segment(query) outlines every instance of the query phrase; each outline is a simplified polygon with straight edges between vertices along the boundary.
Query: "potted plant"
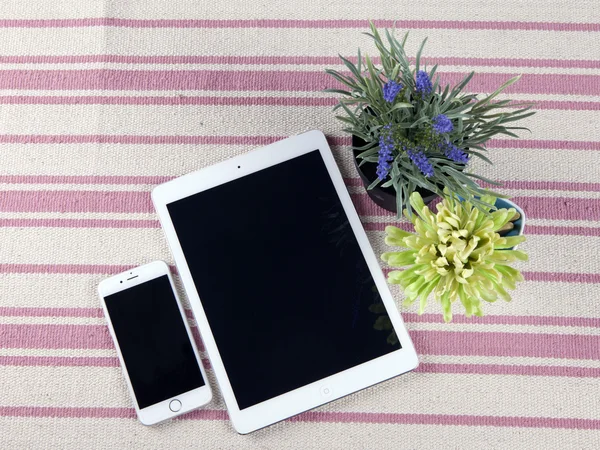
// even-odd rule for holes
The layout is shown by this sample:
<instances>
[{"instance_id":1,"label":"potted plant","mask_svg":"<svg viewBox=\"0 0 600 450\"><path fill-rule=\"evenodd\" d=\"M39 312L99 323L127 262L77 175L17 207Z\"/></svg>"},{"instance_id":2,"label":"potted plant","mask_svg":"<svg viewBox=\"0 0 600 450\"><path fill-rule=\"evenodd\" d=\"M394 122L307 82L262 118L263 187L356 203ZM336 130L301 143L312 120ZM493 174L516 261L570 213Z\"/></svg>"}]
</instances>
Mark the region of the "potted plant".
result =
<instances>
[{"instance_id":1,"label":"potted plant","mask_svg":"<svg viewBox=\"0 0 600 450\"><path fill-rule=\"evenodd\" d=\"M412 66L404 50L408 34L399 42L389 30L385 30L386 43L372 22L371 33L365 33L372 38L379 52L382 67L377 67L369 56L362 56L359 50L356 64L340 56L350 73L342 73L330 69L325 71L346 87L326 90L342 96L334 110L341 110L346 114L335 116L347 126L343 130L351 134L356 167L369 195L377 205L400 214L405 207L411 216L410 194L417 191L427 203L438 195L443 195L444 188L481 208L485 208L480 199L485 193L475 180L481 180L491 184L498 184L472 172L468 166L473 156L492 163L485 155L487 140L499 134L518 137L513 131L526 128L514 126L514 122L532 115L531 104L517 104L508 100L493 100L505 89L517 81L519 76L508 80L493 93L480 99L477 94L464 94L463 90L472 78L473 72L455 86L441 87L436 65L427 71L421 61L421 55L426 39L421 45Z\"/></svg>"},{"instance_id":2,"label":"potted plant","mask_svg":"<svg viewBox=\"0 0 600 450\"><path fill-rule=\"evenodd\" d=\"M518 213L514 208L500 208L492 211L491 207L475 208L471 202L459 199L446 190L444 200L437 205L437 214L432 212L417 192L410 195L410 203L415 213L410 217L416 232L410 233L393 226L386 227L386 244L395 247L403 247L409 250L382 253L381 258L392 267L404 267L403 271L395 270L388 273L388 282L402 286L405 296L404 305L409 307L419 299L419 315L424 312L428 298L431 293L442 306L444 321L452 321L452 304L458 301L464 306L466 317L483 315L482 301L493 302L500 298L510 301L509 289L514 289L517 282L524 279L518 270L510 266L511 261L527 260L527 255L514 247L526 239L522 234L516 235L500 235L506 226ZM496 199L488 194L480 199L483 204L496 205Z\"/></svg>"}]
</instances>

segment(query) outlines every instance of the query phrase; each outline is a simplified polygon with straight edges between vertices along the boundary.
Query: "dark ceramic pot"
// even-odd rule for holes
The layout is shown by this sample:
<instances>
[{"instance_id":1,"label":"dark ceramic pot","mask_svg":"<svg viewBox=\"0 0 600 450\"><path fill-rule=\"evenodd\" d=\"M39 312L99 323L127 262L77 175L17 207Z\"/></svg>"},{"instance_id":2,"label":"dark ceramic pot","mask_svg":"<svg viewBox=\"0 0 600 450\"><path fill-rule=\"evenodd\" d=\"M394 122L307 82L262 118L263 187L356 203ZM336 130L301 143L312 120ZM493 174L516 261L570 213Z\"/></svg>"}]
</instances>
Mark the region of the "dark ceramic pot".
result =
<instances>
[{"instance_id":1,"label":"dark ceramic pot","mask_svg":"<svg viewBox=\"0 0 600 450\"><path fill-rule=\"evenodd\" d=\"M357 171L362 181L368 195L375 204L386 210L397 213L396 196L396 192L393 186L387 187L376 186L372 189L367 188L377 177L376 170L378 165L374 163L366 162L359 167L359 162L356 157L361 151L354 150L354 163ZM418 187L416 190L422 197L425 204L428 204L439 196L437 194L429 190ZM359 137L352 135L352 143L353 147L362 147L367 143Z\"/></svg>"}]
</instances>

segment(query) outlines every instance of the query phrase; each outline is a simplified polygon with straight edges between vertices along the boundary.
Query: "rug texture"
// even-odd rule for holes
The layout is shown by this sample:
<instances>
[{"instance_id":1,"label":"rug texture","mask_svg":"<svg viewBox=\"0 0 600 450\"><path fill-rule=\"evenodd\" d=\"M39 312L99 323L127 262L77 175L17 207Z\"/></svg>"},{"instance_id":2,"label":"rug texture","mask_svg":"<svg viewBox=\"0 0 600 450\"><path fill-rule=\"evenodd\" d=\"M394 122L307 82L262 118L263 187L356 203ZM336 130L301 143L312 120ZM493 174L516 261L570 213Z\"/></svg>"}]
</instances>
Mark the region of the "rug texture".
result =
<instances>
[{"instance_id":1,"label":"rug texture","mask_svg":"<svg viewBox=\"0 0 600 450\"><path fill-rule=\"evenodd\" d=\"M347 0L272 2L173 0L2 0L0 7L0 435L2 448L202 448L247 449L516 448L600 448L600 46L600 6L596 0L576 1L462 0L458 2ZM210 370L216 398L208 407L156 428L145 428L136 420L96 294L98 281L123 269L158 259L173 262L149 199L152 186L285 137L318 128L326 133L376 253L384 251L382 228L396 218L370 203L352 165L349 142L331 110L336 100L321 90L335 85L323 71L326 67L341 68L336 55L354 56L358 47L374 55L374 46L365 35L370 17L380 25L411 31L407 53L414 55L421 40L427 35L426 60L439 63L443 81L452 81L474 69L477 73L469 86L470 92L487 93L515 74L523 74L522 80L508 91L513 99L536 101L537 115L527 119L521 140L495 139L488 145L494 165L477 164L481 173L505 184L501 190L526 210L529 262L519 265L526 277L509 303L485 304L485 318L470 320L456 314L453 324L443 324L439 308L432 303L423 317L401 307L402 294L393 291L422 360L419 370L247 436L234 433Z\"/></svg>"}]
</instances>

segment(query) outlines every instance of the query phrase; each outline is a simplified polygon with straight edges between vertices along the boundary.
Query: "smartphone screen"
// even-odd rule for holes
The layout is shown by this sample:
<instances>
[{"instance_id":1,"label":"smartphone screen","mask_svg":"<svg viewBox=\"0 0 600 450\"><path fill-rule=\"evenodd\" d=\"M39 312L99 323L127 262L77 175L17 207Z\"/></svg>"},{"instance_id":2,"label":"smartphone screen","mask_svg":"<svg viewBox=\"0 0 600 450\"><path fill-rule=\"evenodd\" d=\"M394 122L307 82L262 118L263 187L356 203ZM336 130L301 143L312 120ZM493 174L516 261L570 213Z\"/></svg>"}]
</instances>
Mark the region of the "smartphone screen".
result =
<instances>
[{"instance_id":1,"label":"smartphone screen","mask_svg":"<svg viewBox=\"0 0 600 450\"><path fill-rule=\"evenodd\" d=\"M132 386L140 409L147 407L205 385L204 380L168 277L164 275L125 290L106 296L105 302Z\"/></svg>"}]
</instances>

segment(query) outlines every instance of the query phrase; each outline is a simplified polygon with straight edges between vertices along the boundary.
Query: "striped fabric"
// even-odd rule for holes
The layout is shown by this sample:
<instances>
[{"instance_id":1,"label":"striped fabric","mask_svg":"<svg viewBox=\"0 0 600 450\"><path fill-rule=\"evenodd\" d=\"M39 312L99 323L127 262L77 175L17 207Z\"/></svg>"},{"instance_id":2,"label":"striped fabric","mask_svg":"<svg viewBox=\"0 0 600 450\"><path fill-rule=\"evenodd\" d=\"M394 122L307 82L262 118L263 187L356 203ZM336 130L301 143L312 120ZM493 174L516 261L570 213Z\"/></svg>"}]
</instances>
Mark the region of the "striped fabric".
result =
<instances>
[{"instance_id":1,"label":"striped fabric","mask_svg":"<svg viewBox=\"0 0 600 450\"><path fill-rule=\"evenodd\" d=\"M488 448L600 448L600 169L597 162L600 151L600 8L596 0L408 2L342 0L281 2L132 0L2 0L0 7L0 431L3 448ZM504 182L504 189L527 212L529 263L519 265L526 277L511 302L486 305L486 318L471 320L458 316L447 325L434 305L421 317L412 310L403 313L423 362L419 370L245 437L235 434L218 393L210 406L151 430L137 423L94 290L102 277L158 258L173 263L148 196L154 185L276 140L311 129L322 129L328 136L376 253L384 251L383 228L396 219L369 201L352 166L348 140L330 111L335 99L320 90L332 85L323 68L339 66L336 54L354 55L357 47L376 53L364 32L369 18L412 31L408 52L413 55L420 40L428 35L427 61L440 63L443 81L454 81L471 69L478 71L469 88L483 94L518 72L524 77L510 92L512 98L537 101L538 114L525 121L532 131L519 140L497 139L489 144L494 166L479 165L482 174Z\"/></svg>"}]
</instances>

